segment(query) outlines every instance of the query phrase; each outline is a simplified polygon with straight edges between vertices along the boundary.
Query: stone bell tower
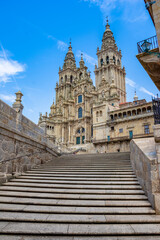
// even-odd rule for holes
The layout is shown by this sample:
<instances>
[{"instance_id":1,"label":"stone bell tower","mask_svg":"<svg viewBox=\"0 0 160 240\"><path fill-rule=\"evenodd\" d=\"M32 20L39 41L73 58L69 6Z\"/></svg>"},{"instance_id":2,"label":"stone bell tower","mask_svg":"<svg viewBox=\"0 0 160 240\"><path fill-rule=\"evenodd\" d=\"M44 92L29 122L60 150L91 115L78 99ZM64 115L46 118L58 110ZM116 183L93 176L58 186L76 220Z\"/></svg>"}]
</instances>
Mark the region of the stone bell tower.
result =
<instances>
[{"instance_id":1,"label":"stone bell tower","mask_svg":"<svg viewBox=\"0 0 160 240\"><path fill-rule=\"evenodd\" d=\"M117 89L117 93L120 99L120 102L126 102L126 98L125 79L125 75L126 75L124 66L122 69L121 58L122 58L121 51L122 50L118 50L112 31L110 30L110 26L107 19L107 22L106 29L103 35L102 44L101 49L97 48L98 66L96 64L95 69L96 88L98 89L100 84L101 84L102 78L103 75L106 80L106 82L110 85L114 82L115 85Z\"/></svg>"},{"instance_id":2,"label":"stone bell tower","mask_svg":"<svg viewBox=\"0 0 160 240\"><path fill-rule=\"evenodd\" d=\"M76 63L74 55L72 50L71 41L68 48L68 51L65 57L64 63L62 69L60 66L59 71L59 85L57 82L56 87L56 104L60 102L62 102L70 99L71 95L71 86L76 76L76 72L77 68L76 67Z\"/></svg>"}]
</instances>

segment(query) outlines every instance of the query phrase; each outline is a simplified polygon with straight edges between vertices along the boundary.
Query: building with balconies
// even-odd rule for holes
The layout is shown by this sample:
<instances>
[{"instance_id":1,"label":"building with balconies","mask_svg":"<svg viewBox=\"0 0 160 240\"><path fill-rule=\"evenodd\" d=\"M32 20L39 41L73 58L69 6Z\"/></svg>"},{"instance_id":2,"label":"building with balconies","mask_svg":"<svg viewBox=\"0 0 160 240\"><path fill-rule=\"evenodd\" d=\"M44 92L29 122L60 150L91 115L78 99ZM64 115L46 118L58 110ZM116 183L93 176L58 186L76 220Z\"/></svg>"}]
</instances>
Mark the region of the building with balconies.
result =
<instances>
[{"instance_id":1,"label":"building with balconies","mask_svg":"<svg viewBox=\"0 0 160 240\"><path fill-rule=\"evenodd\" d=\"M137 43L138 50L138 54L137 57L139 61L148 74L159 90L160 90L160 0L152 1L154 0L143 0L145 1L146 9L147 9L149 13L156 30L157 35L156 36L152 36L147 39L141 41Z\"/></svg>"}]
</instances>

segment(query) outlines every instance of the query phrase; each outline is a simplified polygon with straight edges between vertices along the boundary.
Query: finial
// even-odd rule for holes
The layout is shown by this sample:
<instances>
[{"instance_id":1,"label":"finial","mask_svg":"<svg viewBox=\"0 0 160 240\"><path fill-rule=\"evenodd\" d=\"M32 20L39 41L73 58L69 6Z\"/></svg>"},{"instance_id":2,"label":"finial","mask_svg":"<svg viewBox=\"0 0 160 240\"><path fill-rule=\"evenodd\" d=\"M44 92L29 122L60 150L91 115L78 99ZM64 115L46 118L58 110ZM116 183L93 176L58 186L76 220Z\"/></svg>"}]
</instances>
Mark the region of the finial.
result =
<instances>
[{"instance_id":1,"label":"finial","mask_svg":"<svg viewBox=\"0 0 160 240\"><path fill-rule=\"evenodd\" d=\"M107 26L109 21L108 19L108 15L106 18Z\"/></svg>"},{"instance_id":2,"label":"finial","mask_svg":"<svg viewBox=\"0 0 160 240\"><path fill-rule=\"evenodd\" d=\"M71 39L70 37L70 41L69 44L71 48Z\"/></svg>"},{"instance_id":3,"label":"finial","mask_svg":"<svg viewBox=\"0 0 160 240\"><path fill-rule=\"evenodd\" d=\"M138 99L138 97L136 93L136 88L135 91L134 101L137 101Z\"/></svg>"}]
</instances>

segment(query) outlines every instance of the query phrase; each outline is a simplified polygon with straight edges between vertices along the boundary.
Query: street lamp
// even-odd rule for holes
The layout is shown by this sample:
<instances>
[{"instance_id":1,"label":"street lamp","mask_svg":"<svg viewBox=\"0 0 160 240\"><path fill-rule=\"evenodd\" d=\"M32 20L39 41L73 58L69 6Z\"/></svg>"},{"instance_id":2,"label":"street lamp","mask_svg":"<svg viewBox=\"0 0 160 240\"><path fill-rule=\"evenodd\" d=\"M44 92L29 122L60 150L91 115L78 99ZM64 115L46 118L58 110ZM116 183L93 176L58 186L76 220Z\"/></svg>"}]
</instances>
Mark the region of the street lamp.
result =
<instances>
[{"instance_id":1,"label":"street lamp","mask_svg":"<svg viewBox=\"0 0 160 240\"><path fill-rule=\"evenodd\" d=\"M144 40L143 45L142 43L141 47L144 53L145 52L149 52L151 44L151 43L146 40Z\"/></svg>"}]
</instances>

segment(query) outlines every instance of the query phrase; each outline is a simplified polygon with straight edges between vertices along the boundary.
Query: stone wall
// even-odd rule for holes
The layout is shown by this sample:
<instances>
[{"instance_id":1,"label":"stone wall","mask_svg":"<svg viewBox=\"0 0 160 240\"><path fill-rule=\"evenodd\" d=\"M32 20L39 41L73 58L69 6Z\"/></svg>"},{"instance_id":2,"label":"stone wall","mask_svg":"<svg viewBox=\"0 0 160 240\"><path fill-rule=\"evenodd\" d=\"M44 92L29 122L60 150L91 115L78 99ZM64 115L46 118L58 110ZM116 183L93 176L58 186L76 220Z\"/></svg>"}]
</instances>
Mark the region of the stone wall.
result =
<instances>
[{"instance_id":1,"label":"stone wall","mask_svg":"<svg viewBox=\"0 0 160 240\"><path fill-rule=\"evenodd\" d=\"M153 207L156 211L157 214L160 214L160 179L158 161L157 157L155 141L154 138L146 138L144 139L135 139L131 141L130 145L131 157L131 161L133 169L141 185Z\"/></svg>"},{"instance_id":2,"label":"stone wall","mask_svg":"<svg viewBox=\"0 0 160 240\"><path fill-rule=\"evenodd\" d=\"M34 123L28 119L24 115L19 116L19 111L15 110L2 101L0 99L0 183L7 181L11 178L21 174L21 173L31 169L36 166L52 159L56 157L60 154L52 142L48 140L42 129L40 128Z\"/></svg>"}]
</instances>

